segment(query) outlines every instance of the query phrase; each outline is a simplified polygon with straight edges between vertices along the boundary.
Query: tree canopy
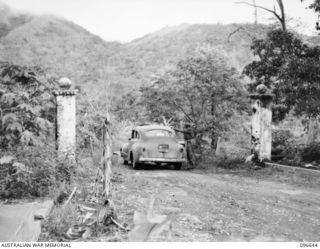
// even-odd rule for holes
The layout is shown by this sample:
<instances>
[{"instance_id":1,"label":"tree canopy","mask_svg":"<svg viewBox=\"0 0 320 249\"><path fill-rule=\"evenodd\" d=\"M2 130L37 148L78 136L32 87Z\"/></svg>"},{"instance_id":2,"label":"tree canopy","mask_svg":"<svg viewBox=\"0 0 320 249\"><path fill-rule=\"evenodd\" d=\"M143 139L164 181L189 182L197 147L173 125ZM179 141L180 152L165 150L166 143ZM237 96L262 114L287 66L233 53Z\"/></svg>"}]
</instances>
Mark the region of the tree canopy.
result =
<instances>
[{"instance_id":1,"label":"tree canopy","mask_svg":"<svg viewBox=\"0 0 320 249\"><path fill-rule=\"evenodd\" d=\"M55 119L55 106L51 91L53 89L54 83L47 80L43 71L39 68L34 68L16 65L5 62L0 62L0 115L1 119L0 130L0 147L13 147L20 144L31 145L36 145L43 141L52 124Z\"/></svg>"},{"instance_id":2,"label":"tree canopy","mask_svg":"<svg viewBox=\"0 0 320 249\"><path fill-rule=\"evenodd\" d=\"M125 97L125 104L122 103L119 107L128 106L126 105L138 107L139 112L134 114L140 120L156 122L162 122L163 118L170 120L175 127L179 127L182 121L189 129L189 135L191 139L195 139L197 144L204 143L201 139L206 136L212 139L211 144L213 149L215 149L217 137L221 135L231 127L228 121L232 116L236 110L248 110L248 104L243 84L241 84L239 75L234 68L228 66L226 57L215 49L209 46L198 48L195 55L186 57L178 62L174 70L169 71L155 79L151 86L142 87L139 92L134 97L131 93Z\"/></svg>"},{"instance_id":3,"label":"tree canopy","mask_svg":"<svg viewBox=\"0 0 320 249\"><path fill-rule=\"evenodd\" d=\"M294 109L298 115L305 115L309 117L318 116L320 113L320 108L319 104L320 98L320 66L319 62L320 56L320 49L317 45L313 47L303 42L297 35L292 32L279 29L268 31L266 39L254 39L251 48L257 59L246 66L243 73L250 77L253 81L249 88L252 93L258 84L265 84L272 92L276 96L274 108L274 118L277 120L284 118L285 114Z\"/></svg>"}]
</instances>

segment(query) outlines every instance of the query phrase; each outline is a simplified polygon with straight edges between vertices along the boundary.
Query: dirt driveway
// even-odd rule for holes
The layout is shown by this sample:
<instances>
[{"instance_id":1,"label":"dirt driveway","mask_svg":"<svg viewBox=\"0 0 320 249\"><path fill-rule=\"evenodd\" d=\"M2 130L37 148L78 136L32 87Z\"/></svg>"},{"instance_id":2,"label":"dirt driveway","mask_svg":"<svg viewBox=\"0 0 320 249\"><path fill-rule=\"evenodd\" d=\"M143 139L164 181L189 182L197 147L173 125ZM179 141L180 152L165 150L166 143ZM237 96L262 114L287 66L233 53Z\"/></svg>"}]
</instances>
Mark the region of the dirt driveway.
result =
<instances>
[{"instance_id":1,"label":"dirt driveway","mask_svg":"<svg viewBox=\"0 0 320 249\"><path fill-rule=\"evenodd\" d=\"M134 211L146 213L152 199L155 200L153 211L155 213L169 215L172 224L171 231L157 239L163 241L320 241L320 187L308 188L277 182L230 174L207 174L191 171L177 171L169 169L153 169L133 170L128 166L120 165L114 168L115 176L120 179L115 185L115 193L114 198L120 220L132 226Z\"/></svg>"}]
</instances>

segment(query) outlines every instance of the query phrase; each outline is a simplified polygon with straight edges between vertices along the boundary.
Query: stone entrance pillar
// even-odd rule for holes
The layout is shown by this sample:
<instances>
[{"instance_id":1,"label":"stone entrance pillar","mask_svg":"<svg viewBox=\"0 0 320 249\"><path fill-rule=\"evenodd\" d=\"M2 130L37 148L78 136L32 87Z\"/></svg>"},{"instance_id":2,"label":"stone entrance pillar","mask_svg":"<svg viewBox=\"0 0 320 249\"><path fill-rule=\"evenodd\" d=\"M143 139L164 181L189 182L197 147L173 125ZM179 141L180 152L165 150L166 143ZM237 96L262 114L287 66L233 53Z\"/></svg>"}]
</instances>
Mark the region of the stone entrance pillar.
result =
<instances>
[{"instance_id":1,"label":"stone entrance pillar","mask_svg":"<svg viewBox=\"0 0 320 249\"><path fill-rule=\"evenodd\" d=\"M253 154L257 154L259 161L266 160L271 160L272 126L272 114L271 107L273 95L267 92L267 88L263 85L258 85L256 94L251 94L250 96L252 103L252 110L253 114L252 119L251 141L253 148Z\"/></svg>"},{"instance_id":2,"label":"stone entrance pillar","mask_svg":"<svg viewBox=\"0 0 320 249\"><path fill-rule=\"evenodd\" d=\"M78 90L71 90L71 81L65 78L59 80L60 89L53 92L56 98L57 111L56 130L56 141L58 156L58 158L63 159L75 159L76 139L76 95L78 92Z\"/></svg>"}]
</instances>

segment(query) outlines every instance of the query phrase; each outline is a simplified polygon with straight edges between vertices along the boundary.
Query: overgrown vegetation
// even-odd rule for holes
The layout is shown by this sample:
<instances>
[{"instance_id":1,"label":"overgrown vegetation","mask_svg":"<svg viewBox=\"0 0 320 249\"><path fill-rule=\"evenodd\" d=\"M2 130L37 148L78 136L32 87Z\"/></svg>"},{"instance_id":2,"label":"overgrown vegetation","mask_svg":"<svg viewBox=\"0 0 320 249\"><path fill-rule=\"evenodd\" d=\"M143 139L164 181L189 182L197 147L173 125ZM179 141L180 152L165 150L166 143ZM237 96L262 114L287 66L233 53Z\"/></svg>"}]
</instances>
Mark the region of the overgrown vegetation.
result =
<instances>
[{"instance_id":1,"label":"overgrown vegetation","mask_svg":"<svg viewBox=\"0 0 320 249\"><path fill-rule=\"evenodd\" d=\"M171 124L178 132L182 132L188 142L189 153L188 151L189 159L191 163L199 162L204 155L214 154L217 147L218 138L226 136L226 134L234 125L230 120L236 113L248 111L248 100L246 97L246 91L235 69L227 65L227 58L216 49L210 46L204 46L198 48L194 55L185 58L178 62L175 69L171 70L156 78L150 86L141 87L139 91L125 95L114 110L116 114L123 118L148 122L162 122L169 119Z\"/></svg>"},{"instance_id":2,"label":"overgrown vegetation","mask_svg":"<svg viewBox=\"0 0 320 249\"><path fill-rule=\"evenodd\" d=\"M277 3L282 14L278 14L276 8L270 10L263 7L247 4L249 5L260 8L273 14L278 20L282 28L274 28L268 32L265 38L261 39L254 38L252 42L251 49L257 59L254 60L245 67L243 73L248 76L253 81L249 85L249 90L251 93L256 91L256 87L261 84L265 85L274 96L272 110L273 120L278 122L284 119L289 112L305 123L309 136L307 140L308 145L303 145L303 138L299 141L293 141L291 132L283 132L274 133L273 140L273 159L283 160L290 164L301 164L302 161L307 162L306 158L312 158L312 155L305 156L311 148L316 148L315 143L310 147L310 143L314 143L316 138L315 123L319 121L320 108L319 102L320 90L319 78L320 68L319 64L320 56L320 47L307 43L297 34L292 30L286 28L286 18L285 7L282 0L278 0ZM313 1L309 3L309 7L319 13L318 1Z\"/></svg>"},{"instance_id":3,"label":"overgrown vegetation","mask_svg":"<svg viewBox=\"0 0 320 249\"><path fill-rule=\"evenodd\" d=\"M70 175L60 172L62 168L66 168L71 175L71 169L67 163L57 161L55 154L54 125L56 113L54 98L52 92L55 86L54 79L47 78L45 72L39 67L34 68L30 67L17 65L5 62L0 62L0 113L1 117L0 132L0 169L1 175L0 194L2 198L16 198L36 196L46 196L61 182L66 181L70 181Z\"/></svg>"},{"instance_id":4,"label":"overgrown vegetation","mask_svg":"<svg viewBox=\"0 0 320 249\"><path fill-rule=\"evenodd\" d=\"M254 93L256 85L263 84L270 88L272 93L276 96L274 100L273 113L274 120L282 120L288 112L293 108L297 115L304 115L308 117L317 117L319 114L319 102L320 90L319 79L320 65L319 67L320 49L318 46L310 46L303 42L297 35L292 32L279 29L275 29L267 33L266 39L254 39L251 48L253 52L259 59L252 62L245 67L244 73L250 77L254 82L249 89Z\"/></svg>"},{"instance_id":5,"label":"overgrown vegetation","mask_svg":"<svg viewBox=\"0 0 320 249\"><path fill-rule=\"evenodd\" d=\"M41 145L49 134L50 129L52 128L55 117L55 106L54 99L51 92L54 87L53 81L45 79L44 72L39 68L29 68L3 62L0 65L0 77L1 83L0 96L1 100L0 105L1 124L0 129L0 143L1 147L10 149L22 145L32 146Z\"/></svg>"}]
</instances>

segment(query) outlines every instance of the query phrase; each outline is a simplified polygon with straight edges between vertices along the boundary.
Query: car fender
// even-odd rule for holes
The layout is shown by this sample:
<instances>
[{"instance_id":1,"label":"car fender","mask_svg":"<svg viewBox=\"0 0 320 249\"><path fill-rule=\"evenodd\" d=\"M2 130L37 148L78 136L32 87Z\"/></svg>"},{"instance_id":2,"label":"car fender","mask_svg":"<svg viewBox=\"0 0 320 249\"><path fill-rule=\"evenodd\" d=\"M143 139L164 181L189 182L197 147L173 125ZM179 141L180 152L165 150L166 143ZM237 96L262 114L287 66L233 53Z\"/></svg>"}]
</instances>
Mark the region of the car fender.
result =
<instances>
[{"instance_id":1,"label":"car fender","mask_svg":"<svg viewBox=\"0 0 320 249\"><path fill-rule=\"evenodd\" d=\"M128 154L129 150L129 143L126 143L122 146L121 151L121 157L124 157L122 158L127 159L129 152Z\"/></svg>"},{"instance_id":2,"label":"car fender","mask_svg":"<svg viewBox=\"0 0 320 249\"><path fill-rule=\"evenodd\" d=\"M142 143L138 142L134 144L133 144L131 148L131 152L135 161L138 161L140 157L142 152L141 151L141 144Z\"/></svg>"}]
</instances>

